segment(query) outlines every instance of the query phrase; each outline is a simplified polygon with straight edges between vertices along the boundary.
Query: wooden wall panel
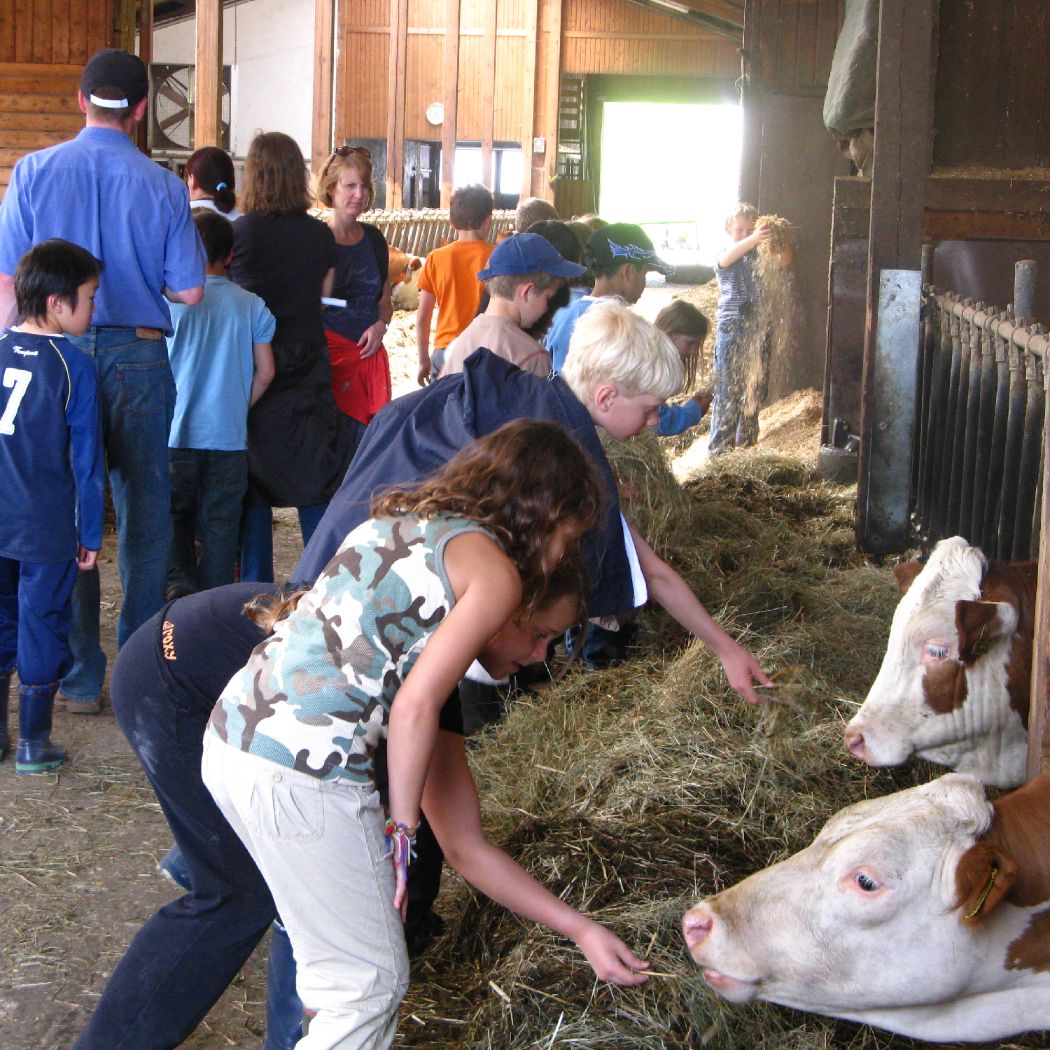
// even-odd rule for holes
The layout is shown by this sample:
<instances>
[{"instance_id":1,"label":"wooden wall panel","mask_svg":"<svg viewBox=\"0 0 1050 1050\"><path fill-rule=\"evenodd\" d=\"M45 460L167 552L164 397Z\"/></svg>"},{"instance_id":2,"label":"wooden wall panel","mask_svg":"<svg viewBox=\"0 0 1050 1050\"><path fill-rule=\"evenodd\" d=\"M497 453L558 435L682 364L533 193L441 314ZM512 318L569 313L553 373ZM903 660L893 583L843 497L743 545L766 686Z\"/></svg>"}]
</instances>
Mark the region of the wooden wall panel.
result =
<instances>
[{"instance_id":1,"label":"wooden wall panel","mask_svg":"<svg viewBox=\"0 0 1050 1050\"><path fill-rule=\"evenodd\" d=\"M91 3L87 0L0 0L0 62L54 64L83 64L94 51L113 44L114 12L110 3L103 2ZM93 11L93 17L89 22L88 11Z\"/></svg>"},{"instance_id":2,"label":"wooden wall panel","mask_svg":"<svg viewBox=\"0 0 1050 1050\"><path fill-rule=\"evenodd\" d=\"M340 0L338 18L335 76L335 112L333 124L334 138L337 143L346 138L382 138L386 136L388 113L388 90L387 75L389 48L388 28L389 20L389 3L378 0ZM370 75L362 76L361 70L368 70ZM382 17L382 22L376 23L376 16Z\"/></svg>"},{"instance_id":3,"label":"wooden wall panel","mask_svg":"<svg viewBox=\"0 0 1050 1050\"><path fill-rule=\"evenodd\" d=\"M942 0L940 8L939 53L935 92L935 116L934 165L945 167L979 167L1012 169L1050 166L1050 71L1047 66L1047 52L1050 45L1050 7L1045 0L1017 0L1007 5L998 0Z\"/></svg>"},{"instance_id":4,"label":"wooden wall panel","mask_svg":"<svg viewBox=\"0 0 1050 1050\"><path fill-rule=\"evenodd\" d=\"M520 141L524 109L524 85L521 80L521 73L526 67L526 42L522 34L511 37L497 37L496 58L497 84L503 85L503 89L497 89L494 101L494 140L499 141ZM506 90L512 84L515 90ZM513 75L507 76L509 71L514 71Z\"/></svg>"},{"instance_id":5,"label":"wooden wall panel","mask_svg":"<svg viewBox=\"0 0 1050 1050\"><path fill-rule=\"evenodd\" d=\"M443 56L444 34L414 34L410 29L408 40L408 63L406 89L405 134L408 139L431 139L440 135L440 127L428 123L425 117L425 110L429 104L443 99Z\"/></svg>"},{"instance_id":6,"label":"wooden wall panel","mask_svg":"<svg viewBox=\"0 0 1050 1050\"><path fill-rule=\"evenodd\" d=\"M806 87L820 90L826 87L835 43L844 13L844 0L750 0L749 13L755 24L755 36L752 75L767 83L786 87Z\"/></svg>"},{"instance_id":7,"label":"wooden wall panel","mask_svg":"<svg viewBox=\"0 0 1050 1050\"><path fill-rule=\"evenodd\" d=\"M458 140L481 140L483 131L483 86L484 52L483 39L479 34L461 36L460 53L460 75L458 97Z\"/></svg>"}]
</instances>

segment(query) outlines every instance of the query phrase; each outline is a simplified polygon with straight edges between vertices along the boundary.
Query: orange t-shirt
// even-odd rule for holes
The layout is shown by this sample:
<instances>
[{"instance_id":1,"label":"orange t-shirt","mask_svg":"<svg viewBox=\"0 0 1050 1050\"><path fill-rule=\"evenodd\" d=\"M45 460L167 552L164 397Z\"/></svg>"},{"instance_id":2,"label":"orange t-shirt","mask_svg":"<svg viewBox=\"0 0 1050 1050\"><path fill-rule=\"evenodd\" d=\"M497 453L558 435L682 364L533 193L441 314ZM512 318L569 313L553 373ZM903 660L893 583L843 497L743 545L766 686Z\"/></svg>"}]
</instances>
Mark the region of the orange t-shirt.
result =
<instances>
[{"instance_id":1,"label":"orange t-shirt","mask_svg":"<svg viewBox=\"0 0 1050 1050\"><path fill-rule=\"evenodd\" d=\"M435 297L438 314L433 343L434 349L445 349L467 326L477 313L484 287L477 277L477 272L484 269L495 246L487 241L468 240L455 242L434 250L427 255L418 280L419 289L430 293Z\"/></svg>"}]
</instances>

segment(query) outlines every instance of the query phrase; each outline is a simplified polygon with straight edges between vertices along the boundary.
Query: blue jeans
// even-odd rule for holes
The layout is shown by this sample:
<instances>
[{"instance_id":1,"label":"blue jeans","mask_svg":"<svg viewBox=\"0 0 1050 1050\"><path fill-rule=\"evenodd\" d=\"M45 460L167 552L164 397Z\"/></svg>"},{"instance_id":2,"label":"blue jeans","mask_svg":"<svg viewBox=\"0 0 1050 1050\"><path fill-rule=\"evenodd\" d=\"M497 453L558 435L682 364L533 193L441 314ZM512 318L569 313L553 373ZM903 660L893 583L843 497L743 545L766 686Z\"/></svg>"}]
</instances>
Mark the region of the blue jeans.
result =
<instances>
[{"instance_id":1,"label":"blue jeans","mask_svg":"<svg viewBox=\"0 0 1050 1050\"><path fill-rule=\"evenodd\" d=\"M54 684L69 666L70 599L77 573L75 561L52 563L32 563L0 557L0 673L5 673L17 666L20 685ZM7 702L6 696L0 696L0 705Z\"/></svg>"},{"instance_id":2,"label":"blue jeans","mask_svg":"<svg viewBox=\"0 0 1050 1050\"><path fill-rule=\"evenodd\" d=\"M258 504L247 504L244 508L241 524L240 580L248 582L274 582L273 553L273 514L271 506ZM325 503L297 508L304 549L314 533L329 504Z\"/></svg>"},{"instance_id":3,"label":"blue jeans","mask_svg":"<svg viewBox=\"0 0 1050 1050\"><path fill-rule=\"evenodd\" d=\"M111 684L112 706L118 721L150 781L184 858L193 890L159 909L141 928L111 976L90 1019L74 1046L79 1050L142 1050L176 1046L187 1039L241 968L276 916L273 899L255 864L214 803L201 778L202 744L209 711L196 697L182 695L163 677L157 656L162 619L160 615L132 637L116 659ZM289 1037L270 1046L291 1045ZM294 1019L287 1025L294 1034Z\"/></svg>"},{"instance_id":4,"label":"blue jeans","mask_svg":"<svg viewBox=\"0 0 1050 1050\"><path fill-rule=\"evenodd\" d=\"M248 483L248 452L182 448L171 448L169 452L171 492L172 538L169 556L167 577L168 587L189 593L234 582L241 514ZM195 539L199 536L202 541L200 560L196 556Z\"/></svg>"},{"instance_id":5,"label":"blue jeans","mask_svg":"<svg viewBox=\"0 0 1050 1050\"><path fill-rule=\"evenodd\" d=\"M748 443L745 439L744 403L746 394L746 331L744 322L735 318L717 323L714 357L714 390L710 418L709 454L714 455Z\"/></svg>"},{"instance_id":6,"label":"blue jeans","mask_svg":"<svg viewBox=\"0 0 1050 1050\"><path fill-rule=\"evenodd\" d=\"M117 523L119 572L123 595L117 633L118 647L165 602L167 559L171 533L168 436L174 408L175 388L164 339L139 339L130 328L91 328L86 336L72 341L94 360L98 380L104 446ZM64 694L78 700L94 700L100 696L107 662L100 643L98 569L79 574L73 597L73 618L70 643L75 663L60 685Z\"/></svg>"}]
</instances>

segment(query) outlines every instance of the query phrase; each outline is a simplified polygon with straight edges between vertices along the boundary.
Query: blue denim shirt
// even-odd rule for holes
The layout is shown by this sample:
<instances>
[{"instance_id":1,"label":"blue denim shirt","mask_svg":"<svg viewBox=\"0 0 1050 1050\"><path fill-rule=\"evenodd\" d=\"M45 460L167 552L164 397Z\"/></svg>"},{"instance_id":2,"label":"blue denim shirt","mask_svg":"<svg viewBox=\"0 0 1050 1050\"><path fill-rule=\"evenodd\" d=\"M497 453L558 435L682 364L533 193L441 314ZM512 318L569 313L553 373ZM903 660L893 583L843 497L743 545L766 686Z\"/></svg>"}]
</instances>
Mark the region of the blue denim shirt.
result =
<instances>
[{"instance_id":1,"label":"blue denim shirt","mask_svg":"<svg viewBox=\"0 0 1050 1050\"><path fill-rule=\"evenodd\" d=\"M140 152L126 134L115 128L92 126L83 128L75 139L25 156L15 166L0 211L0 273L13 275L20 258L30 247L55 236L80 244L104 263L93 321L95 326L152 327L171 333L168 305L163 296L164 287L181 292L204 284L205 253L192 221L185 184Z\"/></svg>"}]
</instances>

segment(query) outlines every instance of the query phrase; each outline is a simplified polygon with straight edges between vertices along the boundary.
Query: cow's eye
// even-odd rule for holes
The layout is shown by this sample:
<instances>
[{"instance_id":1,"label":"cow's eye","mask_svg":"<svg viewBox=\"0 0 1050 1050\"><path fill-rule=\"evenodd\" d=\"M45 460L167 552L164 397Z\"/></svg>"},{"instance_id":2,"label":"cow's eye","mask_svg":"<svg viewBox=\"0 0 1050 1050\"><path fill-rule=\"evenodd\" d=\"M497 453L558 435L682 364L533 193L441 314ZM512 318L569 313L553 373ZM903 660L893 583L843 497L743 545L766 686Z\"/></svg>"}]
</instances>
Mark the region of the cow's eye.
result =
<instances>
[{"instance_id":1,"label":"cow's eye","mask_svg":"<svg viewBox=\"0 0 1050 1050\"><path fill-rule=\"evenodd\" d=\"M936 660L944 659L948 653L948 646L936 643L927 643L924 648L925 654L929 657Z\"/></svg>"},{"instance_id":2,"label":"cow's eye","mask_svg":"<svg viewBox=\"0 0 1050 1050\"><path fill-rule=\"evenodd\" d=\"M880 884L875 880L862 871L855 874L855 881L858 887L866 893L871 893L875 892L881 888Z\"/></svg>"}]
</instances>

